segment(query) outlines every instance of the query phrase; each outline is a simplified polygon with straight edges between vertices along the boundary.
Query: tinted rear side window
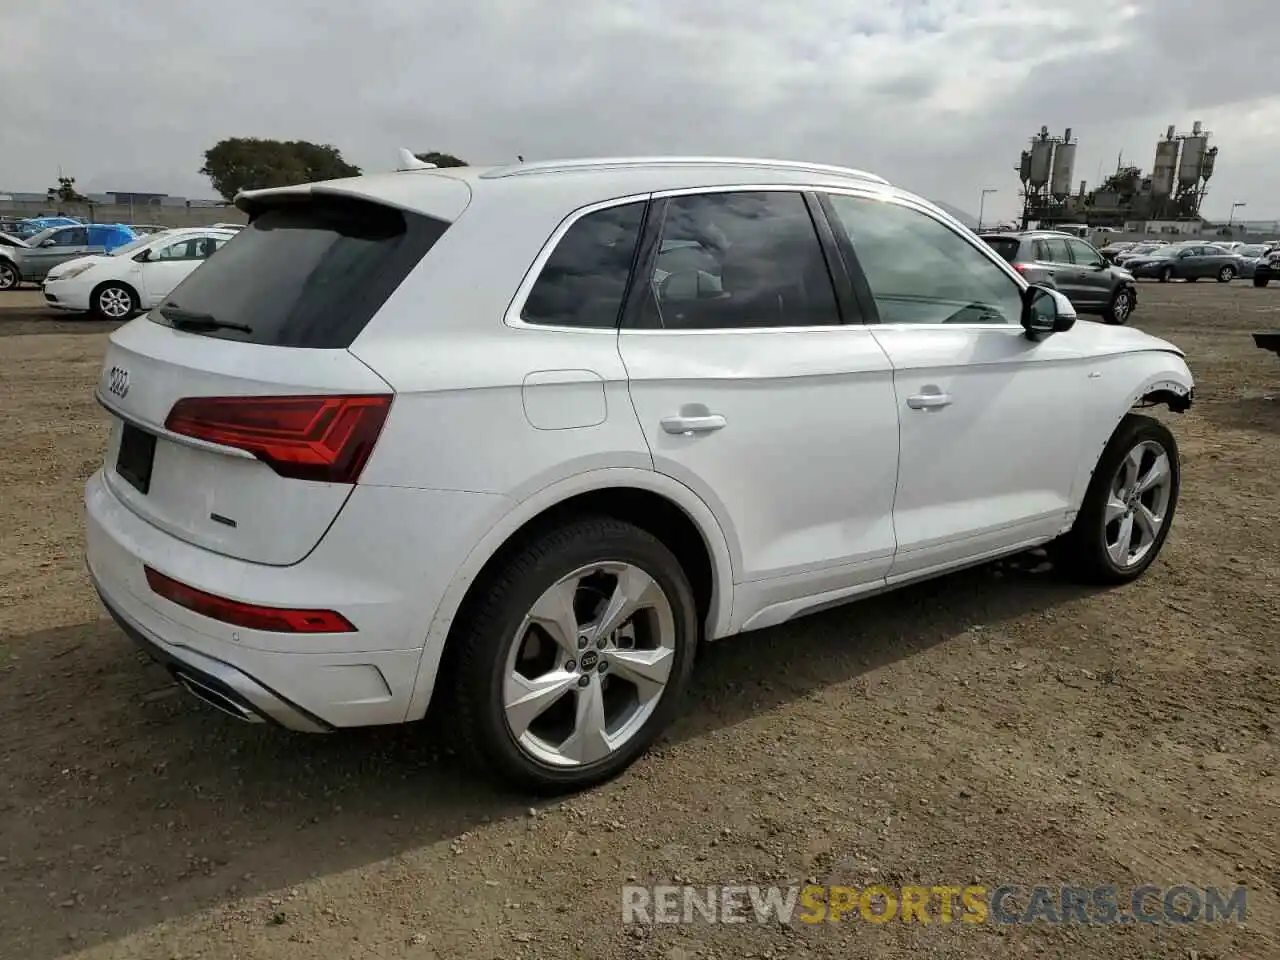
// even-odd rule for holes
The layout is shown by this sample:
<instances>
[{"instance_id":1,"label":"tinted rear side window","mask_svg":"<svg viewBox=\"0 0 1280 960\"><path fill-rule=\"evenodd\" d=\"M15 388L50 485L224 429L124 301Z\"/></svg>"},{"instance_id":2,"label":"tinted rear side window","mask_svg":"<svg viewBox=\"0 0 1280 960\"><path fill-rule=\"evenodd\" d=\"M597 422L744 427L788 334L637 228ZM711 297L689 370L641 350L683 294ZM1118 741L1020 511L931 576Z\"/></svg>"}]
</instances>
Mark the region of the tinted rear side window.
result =
<instances>
[{"instance_id":1,"label":"tinted rear side window","mask_svg":"<svg viewBox=\"0 0 1280 960\"><path fill-rule=\"evenodd\" d=\"M332 349L347 348L391 294L449 227L444 221L367 202L340 198L284 202L259 214L212 258L189 275L151 315L153 322L185 328L205 336L275 346Z\"/></svg>"},{"instance_id":2,"label":"tinted rear side window","mask_svg":"<svg viewBox=\"0 0 1280 960\"><path fill-rule=\"evenodd\" d=\"M642 201L603 209L584 215L571 226L560 240L542 269L521 312L521 319L532 324L587 328L613 328L617 326L644 218L646 204Z\"/></svg>"},{"instance_id":3,"label":"tinted rear side window","mask_svg":"<svg viewBox=\"0 0 1280 960\"><path fill-rule=\"evenodd\" d=\"M1012 263L1016 261L1020 245L1020 241L1016 238L1004 237L983 237L984 241L1005 260Z\"/></svg>"}]
</instances>

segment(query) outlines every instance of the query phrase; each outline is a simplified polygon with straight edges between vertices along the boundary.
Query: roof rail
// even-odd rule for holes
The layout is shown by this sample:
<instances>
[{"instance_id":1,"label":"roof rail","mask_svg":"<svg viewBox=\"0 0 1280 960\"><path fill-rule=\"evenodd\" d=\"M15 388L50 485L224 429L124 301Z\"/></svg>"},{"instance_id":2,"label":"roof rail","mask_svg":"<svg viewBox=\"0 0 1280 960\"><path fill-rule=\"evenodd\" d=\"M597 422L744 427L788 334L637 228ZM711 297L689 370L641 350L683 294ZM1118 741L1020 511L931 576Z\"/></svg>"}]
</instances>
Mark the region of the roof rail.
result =
<instances>
[{"instance_id":1,"label":"roof rail","mask_svg":"<svg viewBox=\"0 0 1280 960\"><path fill-rule=\"evenodd\" d=\"M888 180L870 172L834 165L784 160L731 157L710 157L650 156L646 157L590 158L528 162L494 168L481 174L481 179L495 179L558 172L604 170L631 167L678 166L729 166L763 168L801 172L831 174L886 185L890 184Z\"/></svg>"}]
</instances>

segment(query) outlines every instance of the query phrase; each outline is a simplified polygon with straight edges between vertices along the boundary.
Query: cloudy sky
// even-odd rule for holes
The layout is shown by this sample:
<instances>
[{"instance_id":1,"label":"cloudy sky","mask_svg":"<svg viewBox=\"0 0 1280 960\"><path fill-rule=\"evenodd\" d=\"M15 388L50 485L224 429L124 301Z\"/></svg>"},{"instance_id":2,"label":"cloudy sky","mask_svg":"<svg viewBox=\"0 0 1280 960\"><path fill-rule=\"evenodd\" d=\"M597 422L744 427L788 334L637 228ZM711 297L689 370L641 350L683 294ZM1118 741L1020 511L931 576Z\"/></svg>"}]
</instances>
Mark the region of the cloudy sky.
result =
<instances>
[{"instance_id":1,"label":"cloudy sky","mask_svg":"<svg viewBox=\"0 0 1280 960\"><path fill-rule=\"evenodd\" d=\"M1066 3L989 0L575 0L371 0L363 2L130 0L129 4L39 0L0 3L1 190L43 190L55 181L59 164L82 191L131 190L213 197L199 170L204 149L228 135L330 142L366 171L392 168L397 147L452 152L475 164L554 157L667 153L780 156L866 167L920 193L975 213L982 187L999 189L987 202L988 216L1010 216L1016 207L1018 154L1043 123L1059 134L1069 125L1080 141L1075 180L1114 170L1118 152L1147 169L1163 129L1203 120L1221 150L1204 213L1224 217L1233 201L1247 201L1246 219L1280 217L1280 104L1272 55L1280 44L1279 0L1077 0Z\"/></svg>"}]
</instances>

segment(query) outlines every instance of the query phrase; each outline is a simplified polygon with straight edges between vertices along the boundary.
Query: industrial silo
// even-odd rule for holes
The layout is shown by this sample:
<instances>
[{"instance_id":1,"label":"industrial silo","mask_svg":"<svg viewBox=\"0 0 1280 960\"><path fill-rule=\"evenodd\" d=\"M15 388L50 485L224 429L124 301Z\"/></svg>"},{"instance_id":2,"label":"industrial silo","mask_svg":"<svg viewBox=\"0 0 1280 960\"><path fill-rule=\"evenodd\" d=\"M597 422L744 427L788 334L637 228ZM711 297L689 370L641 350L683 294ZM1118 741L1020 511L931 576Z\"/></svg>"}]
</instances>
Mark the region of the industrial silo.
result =
<instances>
[{"instance_id":1,"label":"industrial silo","mask_svg":"<svg viewBox=\"0 0 1280 960\"><path fill-rule=\"evenodd\" d=\"M1177 177L1179 185L1184 188L1190 188L1198 185L1201 175L1201 169L1207 146L1208 137L1202 132L1202 124L1198 121L1194 124L1192 136L1184 137Z\"/></svg>"},{"instance_id":2,"label":"industrial silo","mask_svg":"<svg viewBox=\"0 0 1280 960\"><path fill-rule=\"evenodd\" d=\"M1026 184L1030 179L1031 175L1032 153L1027 150L1023 150L1020 157L1019 172L1019 178L1021 183Z\"/></svg>"},{"instance_id":3,"label":"industrial silo","mask_svg":"<svg viewBox=\"0 0 1280 960\"><path fill-rule=\"evenodd\" d=\"M1157 143L1155 159L1152 170L1151 185L1152 196L1156 198L1166 198L1173 194L1178 165L1179 143L1178 139L1167 139Z\"/></svg>"},{"instance_id":4,"label":"industrial silo","mask_svg":"<svg viewBox=\"0 0 1280 960\"><path fill-rule=\"evenodd\" d=\"M1031 152L1030 174L1028 181L1034 189L1039 190L1048 184L1051 176L1054 148L1054 141L1049 140L1047 134L1047 128L1044 128L1040 137L1032 141Z\"/></svg>"},{"instance_id":5,"label":"industrial silo","mask_svg":"<svg viewBox=\"0 0 1280 960\"><path fill-rule=\"evenodd\" d=\"M1066 197L1071 193L1074 173L1074 164L1077 145L1071 138L1071 129L1067 128L1062 142L1058 144L1054 153L1051 169L1050 188L1049 193L1056 198Z\"/></svg>"}]
</instances>

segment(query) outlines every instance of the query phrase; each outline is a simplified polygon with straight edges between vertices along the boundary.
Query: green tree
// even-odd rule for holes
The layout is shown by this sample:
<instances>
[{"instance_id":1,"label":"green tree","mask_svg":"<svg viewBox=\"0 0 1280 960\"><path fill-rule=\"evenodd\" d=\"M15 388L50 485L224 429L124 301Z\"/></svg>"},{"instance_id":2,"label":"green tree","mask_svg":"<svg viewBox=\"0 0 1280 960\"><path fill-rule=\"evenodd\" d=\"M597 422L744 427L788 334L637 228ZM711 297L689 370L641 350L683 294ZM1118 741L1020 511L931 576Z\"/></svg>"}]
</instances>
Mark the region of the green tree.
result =
<instances>
[{"instance_id":1,"label":"green tree","mask_svg":"<svg viewBox=\"0 0 1280 960\"><path fill-rule=\"evenodd\" d=\"M226 200L231 200L242 190L285 186L360 175L360 168L345 162L337 148L331 145L320 145L305 141L283 141L268 139L238 137L222 140L204 153L204 165L199 172L209 178L215 190Z\"/></svg>"},{"instance_id":2,"label":"green tree","mask_svg":"<svg viewBox=\"0 0 1280 960\"><path fill-rule=\"evenodd\" d=\"M49 202L59 201L64 202L87 202L87 198L80 194L75 188L75 177L58 176L58 187L50 187L47 191L47 198Z\"/></svg>"},{"instance_id":3,"label":"green tree","mask_svg":"<svg viewBox=\"0 0 1280 960\"><path fill-rule=\"evenodd\" d=\"M450 154L434 151L414 154L420 160L424 162L431 163L438 167L460 167L469 165L463 160Z\"/></svg>"}]
</instances>

